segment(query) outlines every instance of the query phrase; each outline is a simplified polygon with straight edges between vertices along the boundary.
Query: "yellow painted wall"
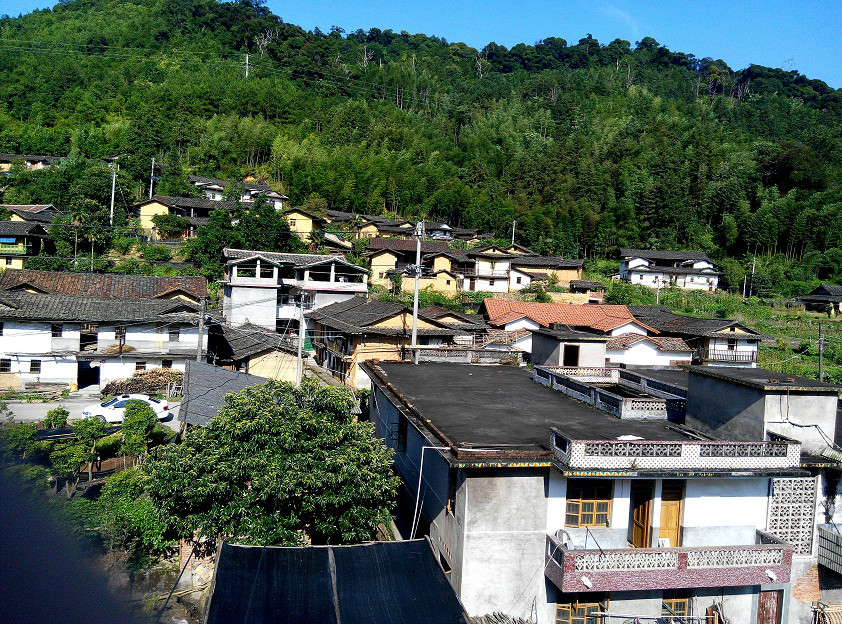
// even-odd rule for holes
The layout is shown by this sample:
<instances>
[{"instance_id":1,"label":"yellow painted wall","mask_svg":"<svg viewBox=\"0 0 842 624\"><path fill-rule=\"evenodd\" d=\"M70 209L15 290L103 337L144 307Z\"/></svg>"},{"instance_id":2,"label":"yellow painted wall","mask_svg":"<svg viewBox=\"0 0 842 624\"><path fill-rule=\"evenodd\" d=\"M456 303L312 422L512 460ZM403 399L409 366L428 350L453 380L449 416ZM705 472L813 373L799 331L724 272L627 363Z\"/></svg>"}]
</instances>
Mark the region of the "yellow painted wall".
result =
<instances>
[{"instance_id":1,"label":"yellow painted wall","mask_svg":"<svg viewBox=\"0 0 842 624\"><path fill-rule=\"evenodd\" d=\"M9 220L15 222L23 222L26 220L16 214L12 213L10 216Z\"/></svg>"},{"instance_id":2,"label":"yellow painted wall","mask_svg":"<svg viewBox=\"0 0 842 624\"><path fill-rule=\"evenodd\" d=\"M151 202L140 207L140 227L151 232L152 236L151 237L155 240L159 240L158 234L155 230L155 226L152 220L153 216L168 214L170 211L169 207L157 202Z\"/></svg>"},{"instance_id":3,"label":"yellow painted wall","mask_svg":"<svg viewBox=\"0 0 842 624\"><path fill-rule=\"evenodd\" d=\"M442 273L432 277L424 277L419 280L419 289L424 289L429 288L436 291L453 295L458 292L458 281L455 276ZM414 278L410 276L404 275L402 279L401 287L403 291L414 291Z\"/></svg>"},{"instance_id":4,"label":"yellow painted wall","mask_svg":"<svg viewBox=\"0 0 842 624\"><path fill-rule=\"evenodd\" d=\"M378 285L389 286L390 282L387 271L395 268L397 263L397 255L387 251L371 257L371 282ZM381 278L381 273L383 274Z\"/></svg>"},{"instance_id":5,"label":"yellow painted wall","mask_svg":"<svg viewBox=\"0 0 842 624\"><path fill-rule=\"evenodd\" d=\"M367 224L359 229L356 235L356 238L371 238L376 237L380 234L375 224Z\"/></svg>"},{"instance_id":6,"label":"yellow painted wall","mask_svg":"<svg viewBox=\"0 0 842 624\"><path fill-rule=\"evenodd\" d=\"M1 271L7 268L18 269L24 269L24 258L11 258L11 264L7 264L5 258L0 259L0 271Z\"/></svg>"},{"instance_id":7,"label":"yellow painted wall","mask_svg":"<svg viewBox=\"0 0 842 624\"><path fill-rule=\"evenodd\" d=\"M451 271L453 270L452 263L452 259L446 256L438 256L433 259L433 271L439 271L444 270Z\"/></svg>"},{"instance_id":8,"label":"yellow painted wall","mask_svg":"<svg viewBox=\"0 0 842 624\"><path fill-rule=\"evenodd\" d=\"M371 327L386 328L410 328L412 323L412 315L408 312L403 312L394 316L369 326ZM419 318L417 327L420 329L440 329L439 326L428 322Z\"/></svg>"},{"instance_id":9,"label":"yellow painted wall","mask_svg":"<svg viewBox=\"0 0 842 624\"><path fill-rule=\"evenodd\" d=\"M582 279L582 268L560 269L547 269L536 267L517 267L517 270L526 274L539 273L546 273L552 275L554 274L559 284L569 286L569 282L572 280L578 280Z\"/></svg>"},{"instance_id":10,"label":"yellow painted wall","mask_svg":"<svg viewBox=\"0 0 842 624\"><path fill-rule=\"evenodd\" d=\"M282 381L294 382L296 375L296 356L282 351L270 351L250 358L248 362L247 373L254 375Z\"/></svg>"},{"instance_id":11,"label":"yellow painted wall","mask_svg":"<svg viewBox=\"0 0 842 624\"><path fill-rule=\"evenodd\" d=\"M300 236L302 240L309 241L313 230L318 228L314 223L312 217L297 211L290 211L284 215L290 226L290 230Z\"/></svg>"}]
</instances>

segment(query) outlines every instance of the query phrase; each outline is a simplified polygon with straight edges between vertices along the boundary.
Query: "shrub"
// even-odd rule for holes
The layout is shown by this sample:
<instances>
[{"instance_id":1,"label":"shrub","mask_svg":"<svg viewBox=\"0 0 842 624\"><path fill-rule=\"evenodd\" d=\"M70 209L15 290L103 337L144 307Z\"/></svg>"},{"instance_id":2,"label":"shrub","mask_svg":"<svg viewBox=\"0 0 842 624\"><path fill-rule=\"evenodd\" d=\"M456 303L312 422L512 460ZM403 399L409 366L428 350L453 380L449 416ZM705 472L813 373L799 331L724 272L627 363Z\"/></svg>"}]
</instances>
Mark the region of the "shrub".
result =
<instances>
[{"instance_id":1,"label":"shrub","mask_svg":"<svg viewBox=\"0 0 842 624\"><path fill-rule=\"evenodd\" d=\"M160 261L166 262L172 260L172 252L166 245L149 245L143 245L142 254L144 260L151 262Z\"/></svg>"},{"instance_id":2,"label":"shrub","mask_svg":"<svg viewBox=\"0 0 842 624\"><path fill-rule=\"evenodd\" d=\"M109 477L103 486L100 497L101 515L100 520L104 538L109 547L125 549L133 553L157 554L165 550L172 542L166 538L165 524L159 519L151 502L144 494L145 477L136 469L128 469Z\"/></svg>"},{"instance_id":3,"label":"shrub","mask_svg":"<svg viewBox=\"0 0 842 624\"><path fill-rule=\"evenodd\" d=\"M45 426L50 429L57 429L66 427L69 416L68 410L62 406L59 406L48 411L44 421Z\"/></svg>"}]
</instances>

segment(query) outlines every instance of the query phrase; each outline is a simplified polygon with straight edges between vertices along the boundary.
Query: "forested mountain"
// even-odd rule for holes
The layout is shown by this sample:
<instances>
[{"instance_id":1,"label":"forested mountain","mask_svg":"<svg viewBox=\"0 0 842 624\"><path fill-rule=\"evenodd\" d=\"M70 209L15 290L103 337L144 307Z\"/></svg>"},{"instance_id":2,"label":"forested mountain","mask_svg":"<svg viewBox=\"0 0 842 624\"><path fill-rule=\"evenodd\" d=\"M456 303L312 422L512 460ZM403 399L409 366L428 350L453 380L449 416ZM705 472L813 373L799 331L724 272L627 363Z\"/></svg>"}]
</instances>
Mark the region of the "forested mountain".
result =
<instances>
[{"instance_id":1,"label":"forested mountain","mask_svg":"<svg viewBox=\"0 0 842 624\"><path fill-rule=\"evenodd\" d=\"M275 16L257 0L65 0L52 9L0 20L0 152L100 157L121 153L122 205L147 193L152 156L167 164L161 189L183 189L185 172L233 178L251 173L289 194L293 203L364 212L424 216L507 236L516 219L518 240L544 253L594 257L611 254L620 246L702 248L718 259L760 256L771 281L839 278L842 266L842 92L794 72L753 66L735 72L724 62L668 50L649 37L633 44L618 39L605 45L588 36L574 43L555 37L509 49L491 42L481 50L435 37L387 30L308 32ZM2 202L102 202L101 191L73 192L78 176L56 172L18 176L7 183ZM731 282L741 278L741 265L724 260Z\"/></svg>"}]
</instances>

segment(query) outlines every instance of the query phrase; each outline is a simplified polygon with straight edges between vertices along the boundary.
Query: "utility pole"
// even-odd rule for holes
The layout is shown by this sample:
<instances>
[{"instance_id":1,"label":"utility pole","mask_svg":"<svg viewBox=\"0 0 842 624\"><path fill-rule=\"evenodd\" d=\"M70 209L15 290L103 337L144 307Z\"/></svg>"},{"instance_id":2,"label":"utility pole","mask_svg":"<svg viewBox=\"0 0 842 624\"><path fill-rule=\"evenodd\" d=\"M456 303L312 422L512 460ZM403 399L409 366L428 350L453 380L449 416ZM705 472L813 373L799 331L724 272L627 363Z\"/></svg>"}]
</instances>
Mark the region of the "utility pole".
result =
<instances>
[{"instance_id":1,"label":"utility pole","mask_svg":"<svg viewBox=\"0 0 842 624\"><path fill-rule=\"evenodd\" d=\"M115 195L116 181L117 171L116 166L112 171L112 184L110 206L110 225L113 226Z\"/></svg>"},{"instance_id":2,"label":"utility pole","mask_svg":"<svg viewBox=\"0 0 842 624\"><path fill-rule=\"evenodd\" d=\"M415 229L416 243L416 261L414 269L415 274L414 289L411 343L412 362L417 365L419 362L417 343L417 328L419 300L419 284L421 273L421 244L423 233L423 222L418 222Z\"/></svg>"},{"instance_id":3,"label":"utility pole","mask_svg":"<svg viewBox=\"0 0 842 624\"><path fill-rule=\"evenodd\" d=\"M755 272L756 262L756 256L754 256L753 261L751 276L750 284L749 287L748 296L750 297L752 296L753 288L753 280Z\"/></svg>"},{"instance_id":4,"label":"utility pole","mask_svg":"<svg viewBox=\"0 0 842 624\"><path fill-rule=\"evenodd\" d=\"M744 274L744 281L742 291L744 300L746 297L747 275L748 274Z\"/></svg>"},{"instance_id":5,"label":"utility pole","mask_svg":"<svg viewBox=\"0 0 842 624\"><path fill-rule=\"evenodd\" d=\"M819 321L819 338L818 342L819 358L819 381L823 382L824 371L823 370L824 341L823 323Z\"/></svg>"},{"instance_id":6,"label":"utility pole","mask_svg":"<svg viewBox=\"0 0 842 624\"><path fill-rule=\"evenodd\" d=\"M513 246L515 243L515 237L516 221L513 221L512 234L512 238L511 242Z\"/></svg>"},{"instance_id":7,"label":"utility pole","mask_svg":"<svg viewBox=\"0 0 842 624\"><path fill-rule=\"evenodd\" d=\"M249 54L247 51L246 55L245 64L245 78L248 79L249 75Z\"/></svg>"},{"instance_id":8,"label":"utility pole","mask_svg":"<svg viewBox=\"0 0 842 624\"><path fill-rule=\"evenodd\" d=\"M202 297L200 301L201 309L198 324L198 336L196 352L196 356L195 358L198 363L202 361L203 342L204 327L205 323L204 322L207 304L206 298Z\"/></svg>"},{"instance_id":9,"label":"utility pole","mask_svg":"<svg viewBox=\"0 0 842 624\"><path fill-rule=\"evenodd\" d=\"M302 292L299 296L299 320L296 369L296 387L300 387L303 374L303 350L305 339L305 332L306 332L304 316L304 293Z\"/></svg>"},{"instance_id":10,"label":"utility pole","mask_svg":"<svg viewBox=\"0 0 842 624\"><path fill-rule=\"evenodd\" d=\"M656 284L656 305L659 305L659 296L661 281L660 277L656 276L655 280Z\"/></svg>"},{"instance_id":11,"label":"utility pole","mask_svg":"<svg viewBox=\"0 0 842 624\"><path fill-rule=\"evenodd\" d=\"M155 157L152 157L152 165L150 177L149 198L150 200L153 195L153 191L155 172Z\"/></svg>"}]
</instances>

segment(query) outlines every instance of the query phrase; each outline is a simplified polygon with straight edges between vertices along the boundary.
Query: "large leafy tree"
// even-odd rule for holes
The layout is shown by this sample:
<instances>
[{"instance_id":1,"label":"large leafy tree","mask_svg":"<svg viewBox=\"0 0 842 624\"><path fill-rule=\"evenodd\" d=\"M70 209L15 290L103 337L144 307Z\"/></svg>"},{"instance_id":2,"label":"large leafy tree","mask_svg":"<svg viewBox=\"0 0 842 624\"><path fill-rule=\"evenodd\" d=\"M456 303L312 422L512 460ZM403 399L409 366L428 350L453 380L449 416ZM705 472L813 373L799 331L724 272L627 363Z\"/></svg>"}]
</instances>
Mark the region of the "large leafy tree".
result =
<instances>
[{"instance_id":1,"label":"large leafy tree","mask_svg":"<svg viewBox=\"0 0 842 624\"><path fill-rule=\"evenodd\" d=\"M378 525L388 521L399 483L391 471L392 456L386 446L374 436L371 424L356 422L350 412L354 399L349 389L325 387L306 379L299 389L289 383L273 381L227 396L225 405L207 427L190 431L180 445L155 448L143 466L150 497L169 527L182 538L203 537L212 542L222 537L253 544L299 545L305 543L351 543L372 539Z\"/></svg>"}]
</instances>

